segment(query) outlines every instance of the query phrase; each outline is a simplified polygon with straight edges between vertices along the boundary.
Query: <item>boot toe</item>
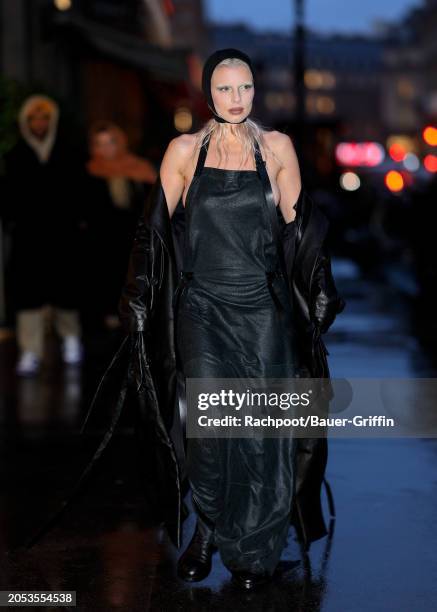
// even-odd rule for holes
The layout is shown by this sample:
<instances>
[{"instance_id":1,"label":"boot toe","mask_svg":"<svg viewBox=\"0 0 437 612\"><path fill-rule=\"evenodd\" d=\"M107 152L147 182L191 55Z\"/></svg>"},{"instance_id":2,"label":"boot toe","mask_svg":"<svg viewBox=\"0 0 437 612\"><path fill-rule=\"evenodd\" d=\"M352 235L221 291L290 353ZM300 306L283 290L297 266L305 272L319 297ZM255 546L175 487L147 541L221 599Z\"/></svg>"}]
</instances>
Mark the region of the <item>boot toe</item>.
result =
<instances>
[{"instance_id":1,"label":"boot toe","mask_svg":"<svg viewBox=\"0 0 437 612\"><path fill-rule=\"evenodd\" d=\"M248 571L240 570L232 571L232 576L235 583L240 587L246 590L251 590L265 584L270 580L270 576L266 573L261 574L253 573Z\"/></svg>"},{"instance_id":2,"label":"boot toe","mask_svg":"<svg viewBox=\"0 0 437 612\"><path fill-rule=\"evenodd\" d=\"M178 564L178 576L184 580L192 582L196 582L202 580L208 576L211 570L211 561L207 562L202 562L196 559L181 559Z\"/></svg>"}]
</instances>

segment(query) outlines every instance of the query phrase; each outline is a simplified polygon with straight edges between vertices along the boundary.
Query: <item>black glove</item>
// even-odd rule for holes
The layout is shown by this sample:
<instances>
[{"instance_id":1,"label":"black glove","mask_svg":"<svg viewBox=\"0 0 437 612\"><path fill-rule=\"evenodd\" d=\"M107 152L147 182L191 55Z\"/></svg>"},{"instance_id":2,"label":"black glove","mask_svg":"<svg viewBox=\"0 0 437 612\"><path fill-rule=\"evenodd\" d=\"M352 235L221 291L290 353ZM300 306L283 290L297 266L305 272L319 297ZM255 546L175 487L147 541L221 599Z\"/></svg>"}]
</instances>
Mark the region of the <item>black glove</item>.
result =
<instances>
[{"instance_id":1,"label":"black glove","mask_svg":"<svg viewBox=\"0 0 437 612\"><path fill-rule=\"evenodd\" d=\"M153 291L158 280L153 276L151 250L153 246L153 229L148 225L146 217L147 203L143 212L139 217L133 244L130 255L126 279L119 302L118 310L123 329L128 333L144 331L148 328L150 305L153 299Z\"/></svg>"},{"instance_id":2,"label":"black glove","mask_svg":"<svg viewBox=\"0 0 437 612\"><path fill-rule=\"evenodd\" d=\"M319 252L312 279L311 287L312 287L310 299L310 312L311 318L321 334L326 333L334 321L336 316L344 309L346 303L344 299L340 297L337 291L332 273L330 255L325 242Z\"/></svg>"}]
</instances>

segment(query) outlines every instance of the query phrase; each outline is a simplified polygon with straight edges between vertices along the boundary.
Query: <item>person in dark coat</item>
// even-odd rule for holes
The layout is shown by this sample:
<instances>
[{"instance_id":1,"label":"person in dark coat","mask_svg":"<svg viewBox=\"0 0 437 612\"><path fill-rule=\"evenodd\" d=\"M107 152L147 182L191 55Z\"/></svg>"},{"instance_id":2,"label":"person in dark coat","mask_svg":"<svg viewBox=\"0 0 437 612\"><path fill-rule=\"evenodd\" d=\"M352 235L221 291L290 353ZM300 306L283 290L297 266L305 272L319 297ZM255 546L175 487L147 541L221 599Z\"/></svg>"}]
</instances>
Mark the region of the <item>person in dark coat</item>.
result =
<instances>
[{"instance_id":1,"label":"person in dark coat","mask_svg":"<svg viewBox=\"0 0 437 612\"><path fill-rule=\"evenodd\" d=\"M178 436L172 436L178 416L174 408L178 372L184 378L249 378L329 376L322 336L344 305L333 282L326 242L328 221L302 192L298 162L289 136L263 130L249 117L255 80L249 57L235 49L223 49L209 57L203 70L203 90L214 117L197 133L173 139L164 156L150 214L140 222L131 256L127 280L120 301L120 314L132 340L131 371L146 429L153 422L162 476L179 483L165 491L161 504L176 541L180 538L181 476L176 452ZM290 520L296 523L303 539L314 540L326 534L322 513L316 514L320 503L320 485L326 463L326 446L314 443L287 445L291 440L211 440L206 436L188 439L186 461L182 463L191 488L196 520L194 535L178 561L178 576L189 582L202 581L211 571L211 560L215 545L237 584L248 590L272 578L283 548ZM169 230L182 198L186 228L184 240L176 246ZM312 507L301 498L309 495L308 479L314 477L318 484ZM289 248L283 249L277 215L279 205L285 224L284 242ZM309 468L311 454L318 454L318 462ZM180 275L178 285L173 271L176 260ZM286 252L288 262L280 262Z\"/></svg>"},{"instance_id":2,"label":"person in dark coat","mask_svg":"<svg viewBox=\"0 0 437 612\"><path fill-rule=\"evenodd\" d=\"M279 353L290 350L302 364L299 373L307 377L330 378L322 336L346 304L336 291L327 246L328 220L299 183L298 169L288 136L260 133L253 121L239 133L244 144L254 135L256 169L233 170L204 163L209 148L205 138L220 131L214 123L220 116L211 105L215 117L201 134L201 150L195 150L195 135L179 139L163 161L161 171L139 219L129 260L127 276L118 308L126 335L100 382L82 430L97 407L101 406L109 420L103 439L77 485L77 490L111 439L127 397L136 405L137 429L149 443L143 447L143 464L150 466L149 479L155 483L155 502L172 540L179 549L182 541L182 523L188 512L182 498L195 469L217 474L216 456L205 444L205 456L200 452L196 460L185 458L179 407L183 391L177 380L195 360L197 368L212 363L214 368L231 362L237 353L242 354L245 365L261 363L278 341ZM270 453L243 453L240 462L225 462L228 469L238 468L255 486L246 495L233 494L231 507L219 508L219 528L215 523L211 508L204 509L205 497L192 496L197 519L194 535L178 562L178 575L190 582L202 580L209 574L215 543L238 584L248 590L272 577L290 522L294 522L305 545L327 534L319 501L326 460L326 439L297 443L293 475L289 469L293 459L291 448L278 442L277 448L285 450L279 461L285 470L269 479L262 470L278 464L275 444L269 445ZM230 222L231 209L237 215L244 211L267 230L264 238L276 261L275 280L271 278L270 270L254 275L268 314L279 312L294 313L293 334L279 332L276 323L255 327L235 319L234 334L226 333L227 345L217 360L214 346L207 343L207 360L189 332L181 343L181 313L192 312L192 320L201 325L202 338L208 340L228 325L229 317L211 322L208 293L201 304L195 301L195 291L183 293L192 276L186 268L187 241L200 235L189 216L218 210L215 204L226 190L216 186L212 176L230 177L225 189L236 189L222 206L214 224L203 223L205 239L199 265L208 264L210 256L220 256L220 244L228 245L228 235L235 239L234 244L244 245L242 258L227 258L223 265L207 269L208 274L255 261L251 251L246 258L246 239L252 236L257 227ZM216 65L229 58L221 79L246 89L240 102L245 121L250 111L248 88L252 80L249 58L237 50L226 49L207 63L205 95L210 100L211 74ZM287 194L282 206L283 228L278 221L279 211L268 170L283 169L281 192ZM273 491L271 502L262 507L269 512L267 523L260 524L257 503L262 504L267 490ZM185 185L183 163L192 150L199 153ZM232 123L232 113L226 112L228 90L224 89L221 111L225 116L224 123ZM242 185L250 185L255 195L248 208ZM236 526L232 537L225 541L224 521ZM286 162L275 167L273 150L285 156ZM261 260L267 250L257 249L258 239L250 243ZM226 474L217 485L241 484L238 479L229 481ZM284 372L295 374L293 364L286 362ZM185 347L194 355L193 360L183 358ZM219 496L218 489L210 487L214 503ZM215 205L206 198L212 185ZM220 133L233 142L227 127ZM199 182L202 170L206 171L201 191ZM260 305L252 305L251 314L261 311ZM298 351L294 341L296 332L302 351ZM251 543L247 548L239 543L246 538ZM237 278L245 286L245 273ZM257 543L257 533L262 530L264 535ZM227 302L234 306L232 291ZM194 203L201 192L204 200ZM238 296L247 297L249 293L243 290ZM236 147L238 159L242 147ZM251 354L252 341L257 347ZM219 244L212 241L219 234ZM323 380L321 387L330 390ZM214 139L210 152L218 143ZM189 198L192 181L196 181ZM272 541L276 548L268 551ZM254 513L244 514L249 507Z\"/></svg>"},{"instance_id":3,"label":"person in dark coat","mask_svg":"<svg viewBox=\"0 0 437 612\"><path fill-rule=\"evenodd\" d=\"M9 305L16 314L17 334L19 357L16 370L18 374L27 375L37 373L44 354L43 345L47 306L51 306L56 330L62 339L62 356L66 363L79 363L82 357L81 328L78 307L79 281L78 254L80 218L75 190L78 178L78 159L58 135L59 106L51 99L41 95L33 95L24 102L19 114L19 128L22 136L16 145L5 157L5 190L2 209L6 230L11 232L11 251L7 277L7 298L11 301Z\"/></svg>"},{"instance_id":4,"label":"person in dark coat","mask_svg":"<svg viewBox=\"0 0 437 612\"><path fill-rule=\"evenodd\" d=\"M89 130L89 151L90 157L86 166L86 174L82 189L86 203L84 213L87 225L87 275L88 279L87 308L93 307L96 318L102 318L107 328L119 327L118 306L119 296L124 282L130 250L134 236L136 224L151 184L156 180L157 173L152 164L147 160L132 154L128 149L127 135L119 126L107 121L98 121ZM94 282L98 276L99 282Z\"/></svg>"}]
</instances>

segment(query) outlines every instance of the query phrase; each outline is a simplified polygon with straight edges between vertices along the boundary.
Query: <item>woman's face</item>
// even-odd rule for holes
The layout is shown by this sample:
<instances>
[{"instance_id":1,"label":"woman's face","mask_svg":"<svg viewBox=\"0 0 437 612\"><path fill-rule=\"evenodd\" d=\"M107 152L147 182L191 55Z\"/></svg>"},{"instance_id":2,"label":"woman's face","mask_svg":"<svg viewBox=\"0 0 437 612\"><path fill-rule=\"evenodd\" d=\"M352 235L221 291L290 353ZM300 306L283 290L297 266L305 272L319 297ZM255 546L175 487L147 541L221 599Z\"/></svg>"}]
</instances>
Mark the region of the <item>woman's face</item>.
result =
<instances>
[{"instance_id":1,"label":"woman's face","mask_svg":"<svg viewBox=\"0 0 437 612\"><path fill-rule=\"evenodd\" d=\"M92 150L91 152L93 157L99 157L104 159L111 160L117 157L118 151L117 143L113 137L110 132L104 132L100 132L95 135L92 141Z\"/></svg>"},{"instance_id":2,"label":"woman's face","mask_svg":"<svg viewBox=\"0 0 437 612\"><path fill-rule=\"evenodd\" d=\"M248 116L251 112L254 94L254 87L252 74L250 70L246 65L232 66L221 65L216 67L212 74L211 83L211 94L217 114L228 121L238 123Z\"/></svg>"}]
</instances>

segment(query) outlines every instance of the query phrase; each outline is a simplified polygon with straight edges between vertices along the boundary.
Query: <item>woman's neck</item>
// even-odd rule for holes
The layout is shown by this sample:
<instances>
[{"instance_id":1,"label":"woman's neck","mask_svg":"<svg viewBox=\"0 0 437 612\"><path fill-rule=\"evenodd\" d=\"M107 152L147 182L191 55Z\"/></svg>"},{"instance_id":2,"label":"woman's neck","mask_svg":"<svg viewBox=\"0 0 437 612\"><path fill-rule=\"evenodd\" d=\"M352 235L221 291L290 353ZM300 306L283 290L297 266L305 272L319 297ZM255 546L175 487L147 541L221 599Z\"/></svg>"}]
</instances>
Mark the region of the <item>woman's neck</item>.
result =
<instances>
[{"instance_id":1,"label":"woman's neck","mask_svg":"<svg viewBox=\"0 0 437 612\"><path fill-rule=\"evenodd\" d=\"M241 133L239 125L228 123L224 124L220 124L223 135L225 145L226 144L232 146L242 142ZM214 135L213 140L215 141L218 135Z\"/></svg>"}]
</instances>

